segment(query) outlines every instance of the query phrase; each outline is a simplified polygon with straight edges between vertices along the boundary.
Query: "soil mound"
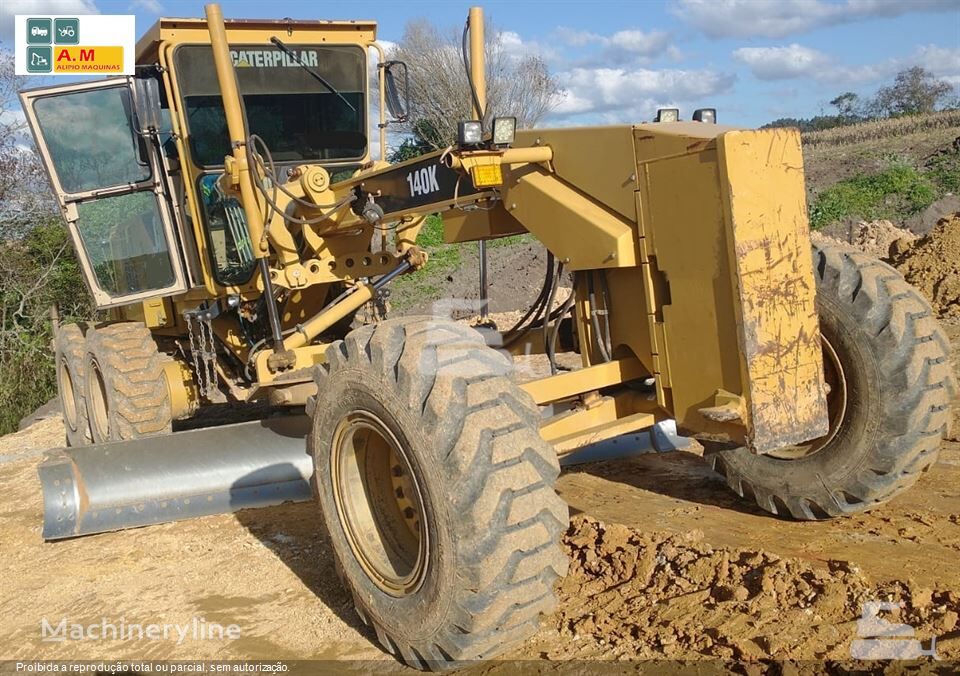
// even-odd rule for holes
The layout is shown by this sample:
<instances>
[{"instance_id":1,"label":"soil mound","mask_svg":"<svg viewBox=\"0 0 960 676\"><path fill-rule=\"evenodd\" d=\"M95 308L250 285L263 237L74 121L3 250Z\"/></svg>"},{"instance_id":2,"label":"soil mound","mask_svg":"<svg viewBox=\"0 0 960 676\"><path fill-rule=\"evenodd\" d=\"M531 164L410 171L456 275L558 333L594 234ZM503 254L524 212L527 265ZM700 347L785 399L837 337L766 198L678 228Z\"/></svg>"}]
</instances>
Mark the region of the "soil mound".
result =
<instances>
[{"instance_id":1,"label":"soil mound","mask_svg":"<svg viewBox=\"0 0 960 676\"><path fill-rule=\"evenodd\" d=\"M820 233L829 237L851 245L876 258L887 259L898 250L902 250L907 245L917 239L917 235L905 229L899 227L887 220L877 220L868 222L863 221L832 225L822 229Z\"/></svg>"},{"instance_id":2,"label":"soil mound","mask_svg":"<svg viewBox=\"0 0 960 676\"><path fill-rule=\"evenodd\" d=\"M960 319L960 213L949 218L941 220L931 232L894 257L892 262L910 284L918 288L928 299L933 307L941 316Z\"/></svg>"},{"instance_id":3,"label":"soil mound","mask_svg":"<svg viewBox=\"0 0 960 676\"><path fill-rule=\"evenodd\" d=\"M959 628L960 596L957 591L922 589L908 581L872 585L857 567L843 561L828 561L822 567L759 550L715 548L702 542L703 533L696 529L682 535L639 531L615 524L606 524L582 514L574 518L563 540L572 563L561 587L561 604L555 617L557 632L568 639L548 658L675 659L719 658L750 661L771 658L849 660L851 643L855 640L863 603L874 601L902 602L902 608L881 615L887 622L911 624L926 649L931 638Z\"/></svg>"}]
</instances>

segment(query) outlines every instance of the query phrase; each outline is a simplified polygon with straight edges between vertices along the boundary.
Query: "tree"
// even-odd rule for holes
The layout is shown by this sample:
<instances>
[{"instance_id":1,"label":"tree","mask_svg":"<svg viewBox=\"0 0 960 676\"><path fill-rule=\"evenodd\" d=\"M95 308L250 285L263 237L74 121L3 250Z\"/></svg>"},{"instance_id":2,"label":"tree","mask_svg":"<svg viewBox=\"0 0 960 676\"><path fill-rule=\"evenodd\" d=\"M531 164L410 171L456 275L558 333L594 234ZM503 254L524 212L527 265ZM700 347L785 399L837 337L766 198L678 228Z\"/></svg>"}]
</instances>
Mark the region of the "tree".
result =
<instances>
[{"instance_id":1,"label":"tree","mask_svg":"<svg viewBox=\"0 0 960 676\"><path fill-rule=\"evenodd\" d=\"M839 117L845 120L851 121L861 117L859 112L860 102L857 94L848 91L831 100L830 104L838 109Z\"/></svg>"},{"instance_id":2,"label":"tree","mask_svg":"<svg viewBox=\"0 0 960 676\"><path fill-rule=\"evenodd\" d=\"M916 66L898 73L893 84L878 90L873 106L880 115L890 117L928 113L934 112L939 104L952 90L951 85L944 81L936 79L933 74L921 67Z\"/></svg>"},{"instance_id":3,"label":"tree","mask_svg":"<svg viewBox=\"0 0 960 676\"><path fill-rule=\"evenodd\" d=\"M10 52L0 49L0 241L23 236L35 218L49 217L54 212L45 175L36 155L29 147L32 143L27 132L27 125L18 103L17 92L26 85L26 77L14 75L14 55Z\"/></svg>"},{"instance_id":4,"label":"tree","mask_svg":"<svg viewBox=\"0 0 960 676\"><path fill-rule=\"evenodd\" d=\"M406 131L414 136L416 147L426 149L443 149L455 140L458 122L471 119L471 98L461 52L461 34L455 28L444 33L425 19L408 23L399 44L391 50L389 57L407 62L410 70L410 113ZM512 115L517 117L520 129L534 126L556 105L559 85L543 60L534 54L515 54L509 50L503 34L486 25L487 107L485 118L487 125L495 115Z\"/></svg>"},{"instance_id":5,"label":"tree","mask_svg":"<svg viewBox=\"0 0 960 676\"><path fill-rule=\"evenodd\" d=\"M15 430L19 419L50 398L55 390L55 378L50 347L51 327L49 308L54 302L60 306L62 315L68 318L90 318L93 312L87 294L77 290L85 287L64 225L51 194L50 187L29 136L16 94L26 84L26 78L15 76L13 55L0 49L0 435Z\"/></svg>"}]
</instances>

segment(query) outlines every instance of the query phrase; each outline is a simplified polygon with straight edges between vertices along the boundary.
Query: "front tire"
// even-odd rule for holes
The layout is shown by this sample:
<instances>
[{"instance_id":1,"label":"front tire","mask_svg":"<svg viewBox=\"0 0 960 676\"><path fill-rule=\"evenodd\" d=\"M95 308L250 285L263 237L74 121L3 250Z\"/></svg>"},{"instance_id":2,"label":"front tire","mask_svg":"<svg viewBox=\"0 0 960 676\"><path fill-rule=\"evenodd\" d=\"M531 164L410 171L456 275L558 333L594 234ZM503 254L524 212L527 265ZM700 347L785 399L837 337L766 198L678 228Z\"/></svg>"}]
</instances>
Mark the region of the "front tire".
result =
<instances>
[{"instance_id":1,"label":"front tire","mask_svg":"<svg viewBox=\"0 0 960 676\"><path fill-rule=\"evenodd\" d=\"M831 433L805 447L759 456L742 447L710 454L712 468L724 475L731 488L741 496L751 498L766 511L805 520L820 519L859 512L886 501L910 487L935 462L942 437L949 432L951 402L958 388L949 364L950 345L925 299L890 266L846 246L814 245L814 269L818 288L817 299L828 377L833 363L836 370L830 393Z\"/></svg>"},{"instance_id":2,"label":"front tire","mask_svg":"<svg viewBox=\"0 0 960 676\"><path fill-rule=\"evenodd\" d=\"M134 322L120 322L89 329L87 333L84 383L91 433L95 443L133 439L168 434L173 430L169 390L163 364L167 357L160 352L149 330L142 324Z\"/></svg>"},{"instance_id":3,"label":"front tire","mask_svg":"<svg viewBox=\"0 0 960 676\"><path fill-rule=\"evenodd\" d=\"M558 541L568 522L568 509L552 488L560 470L555 452L538 434L538 407L509 378L510 360L484 345L481 335L464 325L427 318L400 318L355 330L327 350L328 365L317 370L318 390L309 445L315 460L315 487L340 571L362 620L373 627L383 648L414 668L444 669L460 661L488 658L531 636L539 627L539 616L555 608L554 583L566 573L567 561Z\"/></svg>"}]
</instances>

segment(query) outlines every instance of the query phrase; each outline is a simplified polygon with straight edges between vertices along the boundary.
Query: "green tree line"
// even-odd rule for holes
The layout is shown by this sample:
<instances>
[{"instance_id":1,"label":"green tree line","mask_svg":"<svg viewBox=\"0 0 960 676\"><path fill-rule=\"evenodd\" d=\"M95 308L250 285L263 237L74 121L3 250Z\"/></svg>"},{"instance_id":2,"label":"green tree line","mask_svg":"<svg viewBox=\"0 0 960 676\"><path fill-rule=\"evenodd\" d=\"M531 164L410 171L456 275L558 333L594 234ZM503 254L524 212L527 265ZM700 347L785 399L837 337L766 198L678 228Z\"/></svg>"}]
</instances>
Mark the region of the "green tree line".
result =
<instances>
[{"instance_id":1,"label":"green tree line","mask_svg":"<svg viewBox=\"0 0 960 676\"><path fill-rule=\"evenodd\" d=\"M922 67L917 66L898 72L892 83L879 88L873 96L862 97L856 93L849 91L841 93L828 103L837 110L836 114L825 114L807 118L780 118L767 124L762 128L785 127L796 127L802 132L812 132L872 120L931 113L940 110L958 107L958 101L953 88L948 82L939 79Z\"/></svg>"},{"instance_id":2,"label":"green tree line","mask_svg":"<svg viewBox=\"0 0 960 676\"><path fill-rule=\"evenodd\" d=\"M24 79L14 74L13 54L0 51L0 435L15 431L20 419L55 395L56 389L51 343L52 335L50 308L57 303L65 320L92 318L93 311L69 237L50 191L49 185L35 153L30 150L31 142L16 97L17 91L25 85Z\"/></svg>"}]
</instances>

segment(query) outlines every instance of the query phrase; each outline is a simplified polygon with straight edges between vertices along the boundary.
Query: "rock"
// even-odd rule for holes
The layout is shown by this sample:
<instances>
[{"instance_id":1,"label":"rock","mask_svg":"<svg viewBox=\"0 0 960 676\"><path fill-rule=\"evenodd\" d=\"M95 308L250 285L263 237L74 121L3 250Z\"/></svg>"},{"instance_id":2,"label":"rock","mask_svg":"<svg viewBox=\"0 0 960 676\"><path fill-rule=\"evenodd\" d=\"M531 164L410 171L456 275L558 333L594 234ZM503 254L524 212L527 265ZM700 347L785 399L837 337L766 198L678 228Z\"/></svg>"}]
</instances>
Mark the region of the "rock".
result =
<instances>
[{"instance_id":1,"label":"rock","mask_svg":"<svg viewBox=\"0 0 960 676\"><path fill-rule=\"evenodd\" d=\"M18 426L18 430L22 431L41 420L59 417L61 413L59 398L55 396L54 398L39 407L29 415L20 420Z\"/></svg>"},{"instance_id":2,"label":"rock","mask_svg":"<svg viewBox=\"0 0 960 676\"><path fill-rule=\"evenodd\" d=\"M905 224L905 228L918 235L925 235L933 229L941 219L948 218L960 212L960 195L947 194L929 206L923 211L907 220Z\"/></svg>"},{"instance_id":3,"label":"rock","mask_svg":"<svg viewBox=\"0 0 960 676\"><path fill-rule=\"evenodd\" d=\"M953 631L957 627L960 622L960 615L956 612L952 610L949 610L944 613L939 622L940 631L947 632Z\"/></svg>"},{"instance_id":4,"label":"rock","mask_svg":"<svg viewBox=\"0 0 960 676\"><path fill-rule=\"evenodd\" d=\"M889 258L895 259L906 253L912 245L915 240L905 237L901 237L890 244L889 254Z\"/></svg>"},{"instance_id":5,"label":"rock","mask_svg":"<svg viewBox=\"0 0 960 676\"><path fill-rule=\"evenodd\" d=\"M713 589L713 597L720 601L743 601L750 597L749 589L741 585L719 585Z\"/></svg>"},{"instance_id":6,"label":"rock","mask_svg":"<svg viewBox=\"0 0 960 676\"><path fill-rule=\"evenodd\" d=\"M910 584L911 603L912 607L916 608L929 606L932 602L933 590L925 587L921 587L914 584Z\"/></svg>"}]
</instances>

